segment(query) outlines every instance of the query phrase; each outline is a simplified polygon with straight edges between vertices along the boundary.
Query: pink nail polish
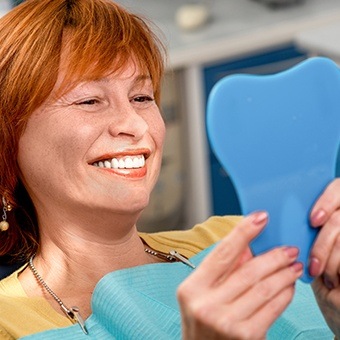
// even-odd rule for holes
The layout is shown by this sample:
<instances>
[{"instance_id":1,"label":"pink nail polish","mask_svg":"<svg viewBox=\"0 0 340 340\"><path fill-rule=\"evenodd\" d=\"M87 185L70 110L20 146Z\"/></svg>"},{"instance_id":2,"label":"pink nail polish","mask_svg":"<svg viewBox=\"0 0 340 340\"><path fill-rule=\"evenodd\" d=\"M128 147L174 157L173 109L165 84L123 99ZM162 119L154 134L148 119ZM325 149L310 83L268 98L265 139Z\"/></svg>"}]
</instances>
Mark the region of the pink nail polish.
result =
<instances>
[{"instance_id":1,"label":"pink nail polish","mask_svg":"<svg viewBox=\"0 0 340 340\"><path fill-rule=\"evenodd\" d=\"M289 256L288 257L292 258L296 258L297 257L299 253L299 249L295 247L287 247L285 248L284 249L285 253Z\"/></svg>"},{"instance_id":2,"label":"pink nail polish","mask_svg":"<svg viewBox=\"0 0 340 340\"><path fill-rule=\"evenodd\" d=\"M297 272L302 272L303 268L303 264L300 262L297 262L293 263L290 267L294 272L299 273Z\"/></svg>"},{"instance_id":3,"label":"pink nail polish","mask_svg":"<svg viewBox=\"0 0 340 340\"><path fill-rule=\"evenodd\" d=\"M320 262L317 258L313 257L310 259L309 266L309 274L314 277L320 275Z\"/></svg>"},{"instance_id":4,"label":"pink nail polish","mask_svg":"<svg viewBox=\"0 0 340 340\"><path fill-rule=\"evenodd\" d=\"M254 218L253 219L253 223L256 225L261 225L268 219L268 215L267 212L261 211L262 212L257 212L253 214Z\"/></svg>"},{"instance_id":5,"label":"pink nail polish","mask_svg":"<svg viewBox=\"0 0 340 340\"><path fill-rule=\"evenodd\" d=\"M320 209L321 210L317 210L312 216L311 219L312 223L316 226L319 226L323 224L325 216L326 216L326 212L324 210Z\"/></svg>"}]
</instances>

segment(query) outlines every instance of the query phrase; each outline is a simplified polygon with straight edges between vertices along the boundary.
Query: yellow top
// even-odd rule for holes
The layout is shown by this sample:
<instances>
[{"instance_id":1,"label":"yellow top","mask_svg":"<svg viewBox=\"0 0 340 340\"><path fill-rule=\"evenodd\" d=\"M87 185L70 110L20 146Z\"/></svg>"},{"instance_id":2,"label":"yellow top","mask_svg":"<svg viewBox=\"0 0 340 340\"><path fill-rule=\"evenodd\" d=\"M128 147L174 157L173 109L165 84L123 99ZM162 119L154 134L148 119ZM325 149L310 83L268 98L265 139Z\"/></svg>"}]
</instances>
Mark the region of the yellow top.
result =
<instances>
[{"instance_id":1,"label":"yellow top","mask_svg":"<svg viewBox=\"0 0 340 340\"><path fill-rule=\"evenodd\" d=\"M60 314L51 307L48 301L41 297L28 297L22 287L18 278L19 273L26 267L24 266L6 278L0 281L0 340L17 339L24 336L60 327L67 327L73 323L66 317ZM224 217L212 217L203 223L195 226L189 230L182 230L167 232L161 232L150 234L140 233L140 237L152 248L162 252L167 252L174 248L180 253L189 258L211 245L219 240L229 232L242 217L237 216L228 216Z\"/></svg>"}]
</instances>

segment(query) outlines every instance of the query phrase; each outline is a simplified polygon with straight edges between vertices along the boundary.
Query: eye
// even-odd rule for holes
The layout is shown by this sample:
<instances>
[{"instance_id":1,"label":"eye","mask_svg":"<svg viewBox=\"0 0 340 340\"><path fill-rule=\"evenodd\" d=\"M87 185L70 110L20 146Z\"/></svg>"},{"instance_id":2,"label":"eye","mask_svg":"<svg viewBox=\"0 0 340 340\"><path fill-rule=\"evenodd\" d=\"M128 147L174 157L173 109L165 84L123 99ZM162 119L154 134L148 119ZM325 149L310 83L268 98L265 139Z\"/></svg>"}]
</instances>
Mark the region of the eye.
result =
<instances>
[{"instance_id":1,"label":"eye","mask_svg":"<svg viewBox=\"0 0 340 340\"><path fill-rule=\"evenodd\" d=\"M133 98L133 101L138 103L153 102L154 100L154 98L150 96L146 95L139 95L141 96L137 96Z\"/></svg>"},{"instance_id":2,"label":"eye","mask_svg":"<svg viewBox=\"0 0 340 340\"><path fill-rule=\"evenodd\" d=\"M88 100L84 100L80 102L77 102L76 105L90 105L88 106L94 105L99 103L99 100L95 99L86 99Z\"/></svg>"},{"instance_id":3,"label":"eye","mask_svg":"<svg viewBox=\"0 0 340 340\"><path fill-rule=\"evenodd\" d=\"M73 103L74 107L80 110L87 112L100 112L106 108L107 108L108 104L107 100L105 98L99 97L88 97L90 98L86 98L80 99L78 100Z\"/></svg>"}]
</instances>

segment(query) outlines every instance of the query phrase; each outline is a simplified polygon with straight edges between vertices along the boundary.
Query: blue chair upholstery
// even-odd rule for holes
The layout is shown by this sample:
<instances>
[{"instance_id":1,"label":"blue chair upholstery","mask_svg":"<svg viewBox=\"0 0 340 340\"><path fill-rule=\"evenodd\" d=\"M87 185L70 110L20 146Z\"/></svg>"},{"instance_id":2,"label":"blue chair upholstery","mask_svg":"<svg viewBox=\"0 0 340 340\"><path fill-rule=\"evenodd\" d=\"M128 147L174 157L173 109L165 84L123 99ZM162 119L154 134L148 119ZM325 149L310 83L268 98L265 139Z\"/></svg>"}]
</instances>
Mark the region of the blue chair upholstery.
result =
<instances>
[{"instance_id":1,"label":"blue chair upholstery","mask_svg":"<svg viewBox=\"0 0 340 340\"><path fill-rule=\"evenodd\" d=\"M19 267L23 265L20 263L15 263L17 264L9 265L0 265L0 280L6 277L19 268Z\"/></svg>"}]
</instances>

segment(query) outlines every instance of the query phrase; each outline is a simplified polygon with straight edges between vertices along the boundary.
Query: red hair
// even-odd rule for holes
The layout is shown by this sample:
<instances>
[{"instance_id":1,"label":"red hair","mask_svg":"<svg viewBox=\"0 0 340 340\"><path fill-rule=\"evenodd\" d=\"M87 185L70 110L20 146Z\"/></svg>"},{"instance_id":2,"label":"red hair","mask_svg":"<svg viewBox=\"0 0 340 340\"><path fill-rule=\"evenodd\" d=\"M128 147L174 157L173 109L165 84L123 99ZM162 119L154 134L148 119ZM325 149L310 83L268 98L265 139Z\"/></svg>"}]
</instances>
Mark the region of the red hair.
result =
<instances>
[{"instance_id":1,"label":"red hair","mask_svg":"<svg viewBox=\"0 0 340 340\"><path fill-rule=\"evenodd\" d=\"M37 249L39 242L39 233L34 208L30 199L20 180L20 171L17 164L18 142L25 128L25 124L32 113L49 97L58 77L61 53L66 47L68 53L67 64L62 66L67 71L59 89L61 93L67 91L80 81L94 80L121 69L132 56L142 73L151 77L153 83L156 102L159 104L161 83L164 71L165 48L145 20L109 0L27 0L0 19L0 168L0 193L15 208L7 214L11 226L7 232L0 232L0 258L26 261Z\"/></svg>"}]
</instances>

